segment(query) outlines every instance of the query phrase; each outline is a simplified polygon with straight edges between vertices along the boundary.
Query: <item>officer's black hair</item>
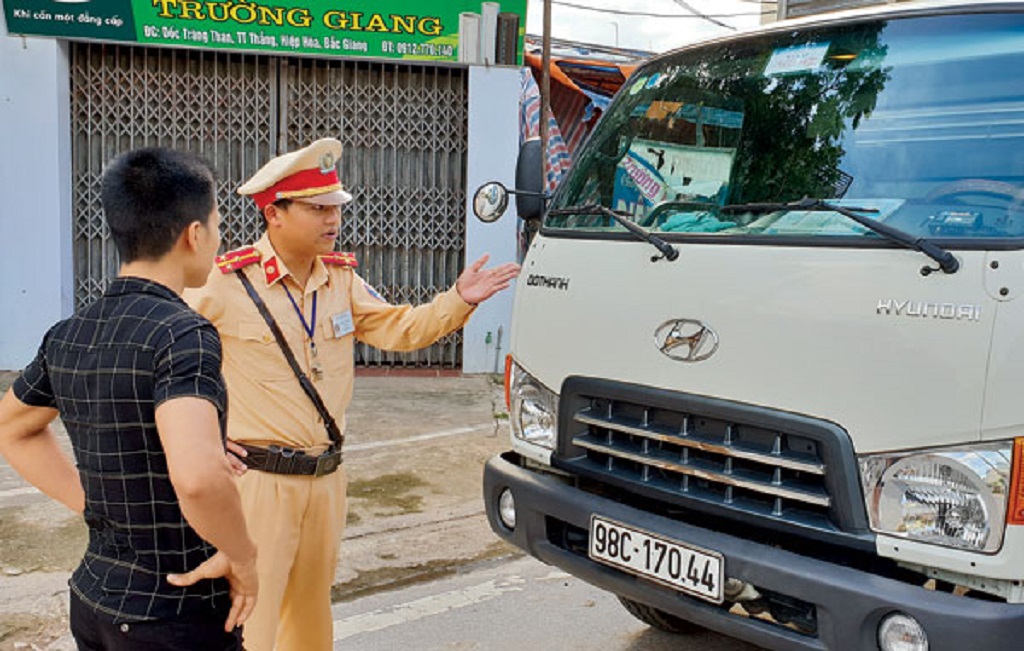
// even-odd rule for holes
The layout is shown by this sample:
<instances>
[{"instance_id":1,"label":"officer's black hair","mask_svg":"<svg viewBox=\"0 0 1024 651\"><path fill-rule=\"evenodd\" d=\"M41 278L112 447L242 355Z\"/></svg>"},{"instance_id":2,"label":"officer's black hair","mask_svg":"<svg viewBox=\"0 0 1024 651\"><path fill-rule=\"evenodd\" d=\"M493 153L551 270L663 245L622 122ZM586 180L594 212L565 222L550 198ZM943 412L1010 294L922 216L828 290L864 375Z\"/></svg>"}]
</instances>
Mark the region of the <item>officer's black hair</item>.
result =
<instances>
[{"instance_id":1,"label":"officer's black hair","mask_svg":"<svg viewBox=\"0 0 1024 651\"><path fill-rule=\"evenodd\" d=\"M286 198L280 199L269 204L274 206L280 210L287 210L295 201L291 199ZM266 206L263 207L265 208L257 209L259 215L265 228L268 224L266 214L265 215Z\"/></svg>"},{"instance_id":2,"label":"officer's black hair","mask_svg":"<svg viewBox=\"0 0 1024 651\"><path fill-rule=\"evenodd\" d=\"M101 181L101 200L107 223L123 263L158 259L170 251L181 234L193 221L207 224L216 202L214 172L207 162L194 154L160 147L151 147L130 151L115 158L107 167Z\"/></svg>"}]
</instances>

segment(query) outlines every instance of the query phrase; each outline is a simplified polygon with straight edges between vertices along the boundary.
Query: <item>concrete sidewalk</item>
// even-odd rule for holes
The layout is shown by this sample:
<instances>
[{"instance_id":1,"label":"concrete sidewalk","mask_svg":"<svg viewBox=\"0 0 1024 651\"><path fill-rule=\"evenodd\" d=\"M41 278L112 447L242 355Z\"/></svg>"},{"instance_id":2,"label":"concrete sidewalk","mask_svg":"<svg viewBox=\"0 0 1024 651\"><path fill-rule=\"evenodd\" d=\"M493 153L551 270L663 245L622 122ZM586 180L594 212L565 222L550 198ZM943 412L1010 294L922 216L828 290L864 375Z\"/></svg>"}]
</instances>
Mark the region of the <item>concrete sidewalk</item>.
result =
<instances>
[{"instance_id":1,"label":"concrete sidewalk","mask_svg":"<svg viewBox=\"0 0 1024 651\"><path fill-rule=\"evenodd\" d=\"M349 477L349 519L333 592L336 602L448 574L479 561L517 554L492 534L484 518L480 487L483 463L491 456L508 448L507 417L500 378L490 376L380 375L365 373L357 376L353 404L347 422L345 464ZM20 649L73 650L66 622L67 578L79 559L86 541L84 526L79 519L24 484L7 464L0 460L0 651ZM0 389L5 390L14 374L0 372Z\"/></svg>"}]
</instances>

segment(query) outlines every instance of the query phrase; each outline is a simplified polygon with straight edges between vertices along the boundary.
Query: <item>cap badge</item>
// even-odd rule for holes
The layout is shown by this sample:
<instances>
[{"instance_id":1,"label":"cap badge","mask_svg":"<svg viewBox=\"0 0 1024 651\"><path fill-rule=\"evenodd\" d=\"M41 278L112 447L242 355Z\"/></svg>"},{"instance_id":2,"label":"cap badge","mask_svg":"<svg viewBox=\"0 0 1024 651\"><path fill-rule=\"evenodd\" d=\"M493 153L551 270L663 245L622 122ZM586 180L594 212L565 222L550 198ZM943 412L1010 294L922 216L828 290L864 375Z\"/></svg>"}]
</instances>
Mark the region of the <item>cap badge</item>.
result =
<instances>
[{"instance_id":1,"label":"cap badge","mask_svg":"<svg viewBox=\"0 0 1024 651\"><path fill-rule=\"evenodd\" d=\"M330 152L326 152L321 158L320 163L320 169L321 173L326 174L330 172L335 166L336 162L334 155Z\"/></svg>"}]
</instances>

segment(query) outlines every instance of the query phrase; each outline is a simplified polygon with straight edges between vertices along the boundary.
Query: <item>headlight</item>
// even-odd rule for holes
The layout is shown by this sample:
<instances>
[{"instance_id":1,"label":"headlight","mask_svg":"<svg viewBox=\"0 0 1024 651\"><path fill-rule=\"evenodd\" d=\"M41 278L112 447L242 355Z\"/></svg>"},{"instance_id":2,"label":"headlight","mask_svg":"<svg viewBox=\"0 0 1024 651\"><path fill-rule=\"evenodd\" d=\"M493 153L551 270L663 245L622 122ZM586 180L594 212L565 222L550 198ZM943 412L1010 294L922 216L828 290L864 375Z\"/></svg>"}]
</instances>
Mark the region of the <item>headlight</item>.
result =
<instances>
[{"instance_id":1,"label":"headlight","mask_svg":"<svg viewBox=\"0 0 1024 651\"><path fill-rule=\"evenodd\" d=\"M871 526L874 531L921 542L982 552L995 552L1001 546L1005 524L1007 487L1009 483L1013 442L1005 442L905 453L866 455L859 458L862 483Z\"/></svg>"},{"instance_id":2,"label":"headlight","mask_svg":"<svg viewBox=\"0 0 1024 651\"><path fill-rule=\"evenodd\" d=\"M522 440L551 450L555 449L558 417L557 406L558 396L541 384L512 361L510 373L510 392L511 406L510 417L512 434Z\"/></svg>"}]
</instances>

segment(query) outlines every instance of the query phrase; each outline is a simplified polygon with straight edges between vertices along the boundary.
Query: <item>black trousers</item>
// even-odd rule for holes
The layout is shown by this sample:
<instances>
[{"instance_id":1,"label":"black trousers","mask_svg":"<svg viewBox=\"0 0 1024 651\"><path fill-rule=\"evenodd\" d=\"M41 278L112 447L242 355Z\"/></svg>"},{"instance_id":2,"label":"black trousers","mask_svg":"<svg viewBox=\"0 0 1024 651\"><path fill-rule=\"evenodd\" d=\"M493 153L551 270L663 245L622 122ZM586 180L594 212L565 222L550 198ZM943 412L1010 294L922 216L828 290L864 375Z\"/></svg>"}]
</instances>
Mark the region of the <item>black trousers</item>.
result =
<instances>
[{"instance_id":1,"label":"black trousers","mask_svg":"<svg viewBox=\"0 0 1024 651\"><path fill-rule=\"evenodd\" d=\"M242 651L242 628L236 628L232 633L226 633L223 628L228 613L198 617L186 617L160 621L116 624L98 615L72 592L70 596L70 628L80 651Z\"/></svg>"}]
</instances>

